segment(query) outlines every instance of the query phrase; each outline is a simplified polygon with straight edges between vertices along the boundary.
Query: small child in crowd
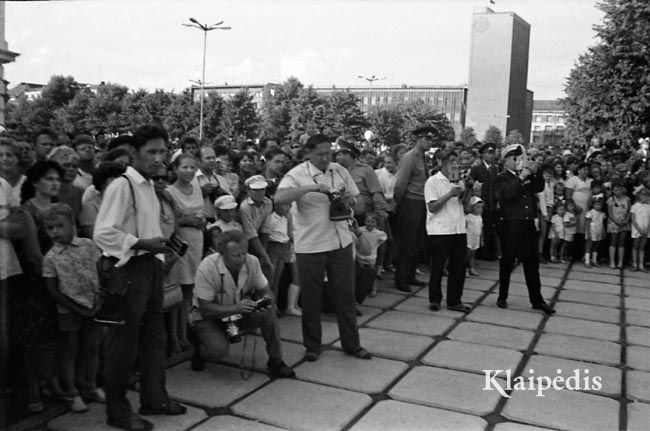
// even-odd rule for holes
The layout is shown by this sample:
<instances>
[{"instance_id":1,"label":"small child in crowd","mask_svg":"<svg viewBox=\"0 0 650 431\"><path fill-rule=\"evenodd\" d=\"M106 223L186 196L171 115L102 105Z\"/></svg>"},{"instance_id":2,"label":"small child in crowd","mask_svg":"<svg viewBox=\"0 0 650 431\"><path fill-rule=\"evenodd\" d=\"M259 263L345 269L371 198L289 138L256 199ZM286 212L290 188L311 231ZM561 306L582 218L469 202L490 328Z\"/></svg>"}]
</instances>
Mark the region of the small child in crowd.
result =
<instances>
[{"instance_id":1,"label":"small child in crowd","mask_svg":"<svg viewBox=\"0 0 650 431\"><path fill-rule=\"evenodd\" d=\"M364 250L358 249L356 255L357 263L363 266L373 268L372 286L370 290L370 296L373 297L377 295L376 274L374 271L377 257L377 249L387 240L387 234L383 231L378 229L379 217L375 212L368 212L365 216L365 225L360 227L361 236L366 239L370 247L367 253L363 253Z\"/></svg>"},{"instance_id":2,"label":"small child in crowd","mask_svg":"<svg viewBox=\"0 0 650 431\"><path fill-rule=\"evenodd\" d=\"M477 196L473 196L470 201L470 211L466 216L467 248L467 271L468 275L475 276L479 275L476 270L475 257L476 250L481 247L483 240L483 223L482 214L484 203L482 199Z\"/></svg>"},{"instance_id":3,"label":"small child in crowd","mask_svg":"<svg viewBox=\"0 0 650 431\"><path fill-rule=\"evenodd\" d=\"M551 263L560 263L558 262L566 263L564 256L565 227L564 222L564 218L566 211L564 204L561 202L555 203L555 214L552 216L550 225L548 231L548 237L550 240L550 259Z\"/></svg>"},{"instance_id":4,"label":"small child in crowd","mask_svg":"<svg viewBox=\"0 0 650 431\"><path fill-rule=\"evenodd\" d=\"M222 195L214 201L214 206L216 210L216 214L217 220L213 223L210 224L205 228L209 231L212 227L216 226L220 228L221 232L225 232L231 230L243 231L242 225L235 220L238 205L233 195Z\"/></svg>"},{"instance_id":5,"label":"small child in crowd","mask_svg":"<svg viewBox=\"0 0 650 431\"><path fill-rule=\"evenodd\" d=\"M627 233L630 229L629 223L631 202L629 197L625 194L626 190L622 182L615 180L611 183L612 195L607 199L608 215L608 219L607 230L610 235L609 256L609 264L610 268L622 268L624 260L624 250ZM615 261L617 250L618 252L618 263Z\"/></svg>"},{"instance_id":6,"label":"small child in crowd","mask_svg":"<svg viewBox=\"0 0 650 431\"><path fill-rule=\"evenodd\" d=\"M292 232L289 214L290 205L286 204L282 205L274 205L273 212L265 219L261 228L261 232L265 234L265 248L274 269L272 278L269 282L272 291L276 298L278 298L278 288L281 276L286 263L291 260L291 252ZM297 316L302 316L301 309L297 306L300 290L300 286L296 284L297 280L293 280L288 289L287 294L287 301L286 314Z\"/></svg>"},{"instance_id":7,"label":"small child in crowd","mask_svg":"<svg viewBox=\"0 0 650 431\"><path fill-rule=\"evenodd\" d=\"M577 219L577 212L578 210L575 204L572 200L567 200L565 204L564 227L564 260L569 261L573 261L573 243L576 231Z\"/></svg>"},{"instance_id":8,"label":"small child in crowd","mask_svg":"<svg viewBox=\"0 0 650 431\"><path fill-rule=\"evenodd\" d=\"M632 260L633 264L633 271L646 271L644 267L645 252L645 248L650 229L650 190L644 187L637 191L637 199L630 209L631 221L631 236L633 240Z\"/></svg>"},{"instance_id":9,"label":"small child in crowd","mask_svg":"<svg viewBox=\"0 0 650 431\"><path fill-rule=\"evenodd\" d=\"M43 258L43 275L48 292L56 300L58 312L58 325L62 335L61 368L61 377L70 409L76 412L87 411L86 401L105 402L105 395L102 389L96 387L95 379L98 371L99 349L103 333L101 327L95 325L92 318L99 290L99 286L96 263L100 256L100 251L91 239L74 237L74 217L71 207L62 203L54 203L44 217L45 232L54 244Z\"/></svg>"},{"instance_id":10,"label":"small child in crowd","mask_svg":"<svg viewBox=\"0 0 650 431\"><path fill-rule=\"evenodd\" d=\"M603 194L597 194L598 197L592 201L592 208L586 213L585 218L586 229L585 236L585 253L584 262L586 267L598 266L598 249L600 241L604 239L605 233L604 229L605 219L605 214L603 211Z\"/></svg>"}]
</instances>

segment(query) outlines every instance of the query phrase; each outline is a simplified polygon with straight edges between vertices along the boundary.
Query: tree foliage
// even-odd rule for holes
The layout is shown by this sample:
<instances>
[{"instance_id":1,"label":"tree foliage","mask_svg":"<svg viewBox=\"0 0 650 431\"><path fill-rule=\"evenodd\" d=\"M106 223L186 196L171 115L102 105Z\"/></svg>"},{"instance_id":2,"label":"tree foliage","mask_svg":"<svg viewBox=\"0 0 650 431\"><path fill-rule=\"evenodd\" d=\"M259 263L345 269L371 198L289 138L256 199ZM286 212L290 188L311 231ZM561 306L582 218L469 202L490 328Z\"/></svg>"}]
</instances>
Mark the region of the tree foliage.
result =
<instances>
[{"instance_id":1,"label":"tree foliage","mask_svg":"<svg viewBox=\"0 0 650 431\"><path fill-rule=\"evenodd\" d=\"M524 143L523 135L517 130L516 129L511 131L510 131L505 140L505 145L509 145L514 144L523 145Z\"/></svg>"},{"instance_id":2,"label":"tree foliage","mask_svg":"<svg viewBox=\"0 0 650 431\"><path fill-rule=\"evenodd\" d=\"M490 143L496 145L497 147L501 147L503 143L503 137L500 129L493 125L490 125L486 131L482 143Z\"/></svg>"},{"instance_id":3,"label":"tree foliage","mask_svg":"<svg viewBox=\"0 0 650 431\"><path fill-rule=\"evenodd\" d=\"M472 127L464 127L461 131L459 139L465 146L466 147L470 147L476 143L477 139L475 131Z\"/></svg>"},{"instance_id":4,"label":"tree foliage","mask_svg":"<svg viewBox=\"0 0 650 431\"><path fill-rule=\"evenodd\" d=\"M650 3L646 0L604 0L596 6L604 12L603 23L594 27L599 42L579 57L567 80L566 89L566 97L563 102L568 115L567 128L568 136L585 141L594 135L620 142L635 142L638 137L647 135L650 131Z\"/></svg>"}]
</instances>

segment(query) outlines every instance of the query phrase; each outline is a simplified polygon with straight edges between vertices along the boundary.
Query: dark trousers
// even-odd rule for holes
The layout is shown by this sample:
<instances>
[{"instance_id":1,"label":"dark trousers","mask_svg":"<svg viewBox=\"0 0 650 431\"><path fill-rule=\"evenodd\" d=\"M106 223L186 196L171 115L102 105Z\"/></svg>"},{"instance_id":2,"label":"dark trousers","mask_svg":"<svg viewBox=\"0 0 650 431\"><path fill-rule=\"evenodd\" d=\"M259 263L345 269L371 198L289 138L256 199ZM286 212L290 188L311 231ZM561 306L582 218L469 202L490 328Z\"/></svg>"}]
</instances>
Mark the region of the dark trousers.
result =
<instances>
[{"instance_id":1,"label":"dark trousers","mask_svg":"<svg viewBox=\"0 0 650 431\"><path fill-rule=\"evenodd\" d=\"M486 206L482 214L483 222L483 231L484 245L479 250L477 255L484 259L492 260L496 257L497 247L497 240L498 242L497 233L495 227L495 216L494 209L490 209Z\"/></svg>"},{"instance_id":2,"label":"dark trousers","mask_svg":"<svg viewBox=\"0 0 650 431\"><path fill-rule=\"evenodd\" d=\"M406 285L409 281L415 279L415 271L417 267L419 253L426 236L425 224L426 220L426 209L424 199L419 200L406 198L400 204L398 208L398 214L396 238L395 273L395 285L398 286Z\"/></svg>"},{"instance_id":3,"label":"dark trousers","mask_svg":"<svg viewBox=\"0 0 650 431\"><path fill-rule=\"evenodd\" d=\"M301 290L302 308L302 322L303 344L307 350L321 351L322 334L321 321L322 291L325 272L327 275L337 318L342 347L345 351L356 351L360 346L358 328L356 319L355 290L355 264L352 253L352 244L344 248L320 253L296 253Z\"/></svg>"},{"instance_id":4,"label":"dark trousers","mask_svg":"<svg viewBox=\"0 0 650 431\"><path fill-rule=\"evenodd\" d=\"M500 236L502 243L502 258L500 262L499 285L499 300L507 300L511 273L513 269L515 260L518 257L522 263L527 287L531 304L536 305L543 302L540 289L541 285L539 271L539 262L537 250L537 233L533 220L510 220L506 221L502 221L500 227Z\"/></svg>"},{"instance_id":5,"label":"dark trousers","mask_svg":"<svg viewBox=\"0 0 650 431\"><path fill-rule=\"evenodd\" d=\"M166 360L165 356L166 338L162 307L163 295L162 291L163 281L162 262L150 254L141 256L133 257L121 268L127 287L125 300L127 305L126 321L125 325L108 328L105 346L105 389L107 401L106 409L108 418L116 420L126 419L132 416L132 408L126 396L130 378L140 351L142 368L140 399L141 408L158 409L169 400L165 388L165 372Z\"/></svg>"},{"instance_id":6,"label":"dark trousers","mask_svg":"<svg viewBox=\"0 0 650 431\"><path fill-rule=\"evenodd\" d=\"M452 306L460 304L463 290L466 273L466 255L467 243L466 234L453 234L449 235L430 235L431 259L429 285L429 303L441 304L442 298L441 284L445 263L449 258L449 273L447 283L447 305Z\"/></svg>"}]
</instances>

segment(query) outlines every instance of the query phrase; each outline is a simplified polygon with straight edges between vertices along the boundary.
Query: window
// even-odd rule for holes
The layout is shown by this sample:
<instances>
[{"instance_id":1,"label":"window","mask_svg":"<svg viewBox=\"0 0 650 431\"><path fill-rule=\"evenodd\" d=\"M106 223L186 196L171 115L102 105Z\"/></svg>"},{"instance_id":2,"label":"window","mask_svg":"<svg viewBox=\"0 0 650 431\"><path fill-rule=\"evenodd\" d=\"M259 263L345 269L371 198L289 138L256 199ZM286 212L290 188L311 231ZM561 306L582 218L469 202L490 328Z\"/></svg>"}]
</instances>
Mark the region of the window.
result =
<instances>
[{"instance_id":1,"label":"window","mask_svg":"<svg viewBox=\"0 0 650 431\"><path fill-rule=\"evenodd\" d=\"M554 122L554 117L552 115L548 115L546 118L546 122L550 123Z\"/></svg>"},{"instance_id":2,"label":"window","mask_svg":"<svg viewBox=\"0 0 650 431\"><path fill-rule=\"evenodd\" d=\"M541 127L542 126L536 125L534 127L534 131L540 131Z\"/></svg>"},{"instance_id":3,"label":"window","mask_svg":"<svg viewBox=\"0 0 650 431\"><path fill-rule=\"evenodd\" d=\"M548 125L546 125L544 130L546 131L550 131L552 130L552 126Z\"/></svg>"},{"instance_id":4,"label":"window","mask_svg":"<svg viewBox=\"0 0 650 431\"><path fill-rule=\"evenodd\" d=\"M538 115L536 115L535 118L535 122L542 122L543 120L542 121L542 116Z\"/></svg>"}]
</instances>

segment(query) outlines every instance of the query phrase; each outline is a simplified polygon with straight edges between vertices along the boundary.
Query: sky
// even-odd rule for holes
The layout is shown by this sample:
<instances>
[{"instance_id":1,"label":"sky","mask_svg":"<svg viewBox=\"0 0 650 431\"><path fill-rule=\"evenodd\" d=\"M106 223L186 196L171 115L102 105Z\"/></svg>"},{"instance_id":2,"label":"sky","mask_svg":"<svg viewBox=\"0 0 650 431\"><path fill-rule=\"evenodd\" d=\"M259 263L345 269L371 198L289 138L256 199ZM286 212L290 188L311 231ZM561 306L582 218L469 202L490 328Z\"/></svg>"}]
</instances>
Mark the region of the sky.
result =
<instances>
[{"instance_id":1,"label":"sky","mask_svg":"<svg viewBox=\"0 0 650 431\"><path fill-rule=\"evenodd\" d=\"M114 82L133 88L162 89L180 91L202 77L203 33L198 29L182 26L191 16L203 23L212 24L222 20L232 30L213 30L207 36L206 84L221 85L257 84L283 81L294 75L304 84L347 86L367 84L358 75L385 77L374 85L461 85L467 83L472 12L478 6L489 6L497 12L514 12L531 24L528 88L535 92L535 100L562 98L565 81L578 56L596 43L592 26L601 22L602 14L595 6L596 0L497 0L490 6L488 0L294 0L179 1L110 1L6 2L5 37L11 50L20 54L16 62L5 66L5 77L12 86L20 82L46 83L53 74L71 75L80 83Z\"/></svg>"}]
</instances>

